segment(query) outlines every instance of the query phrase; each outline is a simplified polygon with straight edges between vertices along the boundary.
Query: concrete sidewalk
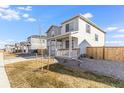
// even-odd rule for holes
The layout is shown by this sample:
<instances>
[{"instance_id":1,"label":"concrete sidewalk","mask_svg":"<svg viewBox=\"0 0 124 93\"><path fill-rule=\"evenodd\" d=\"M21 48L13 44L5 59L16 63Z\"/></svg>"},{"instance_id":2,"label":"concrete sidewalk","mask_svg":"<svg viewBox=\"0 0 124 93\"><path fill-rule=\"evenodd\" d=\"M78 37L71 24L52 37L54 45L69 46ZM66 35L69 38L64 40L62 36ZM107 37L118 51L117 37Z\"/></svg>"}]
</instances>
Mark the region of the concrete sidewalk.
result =
<instances>
[{"instance_id":1,"label":"concrete sidewalk","mask_svg":"<svg viewBox=\"0 0 124 93\"><path fill-rule=\"evenodd\" d=\"M5 70L4 65L3 54L4 53L0 52L0 88L10 88L10 84Z\"/></svg>"},{"instance_id":2,"label":"concrete sidewalk","mask_svg":"<svg viewBox=\"0 0 124 93\"><path fill-rule=\"evenodd\" d=\"M34 56L30 56L32 57L18 57L10 59L6 59L4 60L4 64L9 64L18 62L25 61L36 60L36 57ZM40 59L40 57L37 57L37 59Z\"/></svg>"}]
</instances>

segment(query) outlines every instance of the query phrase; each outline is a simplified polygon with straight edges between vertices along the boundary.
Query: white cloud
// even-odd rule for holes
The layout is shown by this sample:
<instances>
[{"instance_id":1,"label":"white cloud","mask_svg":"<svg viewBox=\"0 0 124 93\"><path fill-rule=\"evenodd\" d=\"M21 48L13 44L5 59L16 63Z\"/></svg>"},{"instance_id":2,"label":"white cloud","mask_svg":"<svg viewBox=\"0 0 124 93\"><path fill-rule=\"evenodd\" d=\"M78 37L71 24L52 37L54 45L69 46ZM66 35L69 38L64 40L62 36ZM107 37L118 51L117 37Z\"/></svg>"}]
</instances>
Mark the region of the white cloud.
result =
<instances>
[{"instance_id":1,"label":"white cloud","mask_svg":"<svg viewBox=\"0 0 124 93\"><path fill-rule=\"evenodd\" d=\"M25 21L34 22L37 20L34 18L29 18Z\"/></svg>"},{"instance_id":2,"label":"white cloud","mask_svg":"<svg viewBox=\"0 0 124 93\"><path fill-rule=\"evenodd\" d=\"M124 34L117 34L115 35L111 36L114 38L124 38Z\"/></svg>"},{"instance_id":3,"label":"white cloud","mask_svg":"<svg viewBox=\"0 0 124 93\"><path fill-rule=\"evenodd\" d=\"M32 9L32 7L31 6L27 6L25 7L18 7L19 10L31 11Z\"/></svg>"},{"instance_id":4,"label":"white cloud","mask_svg":"<svg viewBox=\"0 0 124 93\"><path fill-rule=\"evenodd\" d=\"M0 18L6 20L10 21L13 20L19 20L25 18L29 21L33 21L32 22L36 20L32 18L29 18L30 15L28 13L24 13L18 10L13 9L9 8L5 7L7 8L0 8ZM31 10L32 7L28 6L27 7L23 8L25 7L20 7L20 9L23 9L27 11Z\"/></svg>"},{"instance_id":5,"label":"white cloud","mask_svg":"<svg viewBox=\"0 0 124 93\"><path fill-rule=\"evenodd\" d=\"M106 28L106 31L114 31L118 29L118 27L114 26Z\"/></svg>"},{"instance_id":6,"label":"white cloud","mask_svg":"<svg viewBox=\"0 0 124 93\"><path fill-rule=\"evenodd\" d=\"M119 32L124 32L124 29L120 29L120 30L117 31Z\"/></svg>"},{"instance_id":7,"label":"white cloud","mask_svg":"<svg viewBox=\"0 0 124 93\"><path fill-rule=\"evenodd\" d=\"M86 18L92 18L94 16L90 13L86 13L82 15Z\"/></svg>"},{"instance_id":8,"label":"white cloud","mask_svg":"<svg viewBox=\"0 0 124 93\"><path fill-rule=\"evenodd\" d=\"M8 40L0 40L0 49L3 49L6 44L14 44L15 42L15 41L11 39L6 39Z\"/></svg>"},{"instance_id":9,"label":"white cloud","mask_svg":"<svg viewBox=\"0 0 124 93\"><path fill-rule=\"evenodd\" d=\"M23 14L22 17L27 18L29 17L29 14Z\"/></svg>"},{"instance_id":10,"label":"white cloud","mask_svg":"<svg viewBox=\"0 0 124 93\"><path fill-rule=\"evenodd\" d=\"M10 43L16 42L14 41L16 40L11 39L7 39L6 41Z\"/></svg>"},{"instance_id":11,"label":"white cloud","mask_svg":"<svg viewBox=\"0 0 124 93\"><path fill-rule=\"evenodd\" d=\"M0 18L2 15L2 13L0 13Z\"/></svg>"},{"instance_id":12,"label":"white cloud","mask_svg":"<svg viewBox=\"0 0 124 93\"><path fill-rule=\"evenodd\" d=\"M12 7L6 6L2 6L5 8L0 8L0 18L8 21L15 20L22 20L20 19L25 20L30 22L34 22L37 20L35 18L31 17L30 16L28 13L25 12L32 10L32 7L30 6L22 7L18 7L14 9L10 8ZM23 12L19 10L25 10ZM18 8L18 9L17 10L17 8Z\"/></svg>"},{"instance_id":13,"label":"white cloud","mask_svg":"<svg viewBox=\"0 0 124 93\"><path fill-rule=\"evenodd\" d=\"M9 8L11 6L7 5L0 5L0 8Z\"/></svg>"},{"instance_id":14,"label":"white cloud","mask_svg":"<svg viewBox=\"0 0 124 93\"><path fill-rule=\"evenodd\" d=\"M24 10L26 8L22 7L17 7L17 9Z\"/></svg>"},{"instance_id":15,"label":"white cloud","mask_svg":"<svg viewBox=\"0 0 124 93\"><path fill-rule=\"evenodd\" d=\"M4 9L0 8L0 18L7 20L9 20L9 21L14 19L15 20L19 20L20 19L20 15L19 12L16 11L11 9Z\"/></svg>"},{"instance_id":16,"label":"white cloud","mask_svg":"<svg viewBox=\"0 0 124 93\"><path fill-rule=\"evenodd\" d=\"M32 7L30 6L28 6L24 9L27 11L31 11L32 9Z\"/></svg>"},{"instance_id":17,"label":"white cloud","mask_svg":"<svg viewBox=\"0 0 124 93\"><path fill-rule=\"evenodd\" d=\"M124 41L123 41L117 40L119 41L106 41L107 44L124 44Z\"/></svg>"},{"instance_id":18,"label":"white cloud","mask_svg":"<svg viewBox=\"0 0 124 93\"><path fill-rule=\"evenodd\" d=\"M105 31L110 32L117 30L115 31L117 32L124 32L124 29L120 29L119 27L115 26L109 26L111 27L107 27L105 30Z\"/></svg>"}]
</instances>

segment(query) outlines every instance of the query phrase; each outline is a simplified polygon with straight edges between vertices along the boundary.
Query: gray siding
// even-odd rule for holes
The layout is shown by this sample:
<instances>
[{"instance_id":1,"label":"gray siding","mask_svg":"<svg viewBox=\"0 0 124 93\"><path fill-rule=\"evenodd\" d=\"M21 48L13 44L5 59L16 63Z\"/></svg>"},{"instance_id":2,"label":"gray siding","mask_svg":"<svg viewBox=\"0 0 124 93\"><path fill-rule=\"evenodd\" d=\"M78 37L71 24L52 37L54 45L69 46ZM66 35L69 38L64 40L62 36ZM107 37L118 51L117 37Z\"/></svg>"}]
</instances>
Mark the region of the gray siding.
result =
<instances>
[{"instance_id":1,"label":"gray siding","mask_svg":"<svg viewBox=\"0 0 124 93\"><path fill-rule=\"evenodd\" d=\"M50 28L47 34L48 37L52 37L53 33L54 35L55 36L61 34L61 28L56 26L54 26Z\"/></svg>"}]
</instances>

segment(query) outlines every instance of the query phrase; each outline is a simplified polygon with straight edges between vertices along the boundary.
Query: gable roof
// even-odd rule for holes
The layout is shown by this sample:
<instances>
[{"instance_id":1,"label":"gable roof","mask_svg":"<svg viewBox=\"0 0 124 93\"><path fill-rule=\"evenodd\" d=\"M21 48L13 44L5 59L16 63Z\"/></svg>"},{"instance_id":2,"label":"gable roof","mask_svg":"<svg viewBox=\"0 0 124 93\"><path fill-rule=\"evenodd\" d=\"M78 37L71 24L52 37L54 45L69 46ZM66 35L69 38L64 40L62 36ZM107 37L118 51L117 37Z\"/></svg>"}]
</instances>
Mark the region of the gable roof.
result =
<instances>
[{"instance_id":1,"label":"gable roof","mask_svg":"<svg viewBox=\"0 0 124 93\"><path fill-rule=\"evenodd\" d=\"M29 42L23 41L19 43L21 44L19 45L30 45Z\"/></svg>"},{"instance_id":2,"label":"gable roof","mask_svg":"<svg viewBox=\"0 0 124 93\"><path fill-rule=\"evenodd\" d=\"M75 16L67 20L66 20L60 24L63 24L76 18L79 18L91 25L99 30L104 33L107 33L105 31L100 28L94 23L88 19L84 17L82 16L84 15L79 14Z\"/></svg>"},{"instance_id":3,"label":"gable roof","mask_svg":"<svg viewBox=\"0 0 124 93\"><path fill-rule=\"evenodd\" d=\"M58 29L59 32L61 27L62 26L51 25L47 31L46 33L47 33L51 30L50 29L54 27L54 28Z\"/></svg>"},{"instance_id":4,"label":"gable roof","mask_svg":"<svg viewBox=\"0 0 124 93\"><path fill-rule=\"evenodd\" d=\"M41 35L32 35L28 37L28 39L31 38L41 38L46 39L46 36L44 35L39 36Z\"/></svg>"}]
</instances>

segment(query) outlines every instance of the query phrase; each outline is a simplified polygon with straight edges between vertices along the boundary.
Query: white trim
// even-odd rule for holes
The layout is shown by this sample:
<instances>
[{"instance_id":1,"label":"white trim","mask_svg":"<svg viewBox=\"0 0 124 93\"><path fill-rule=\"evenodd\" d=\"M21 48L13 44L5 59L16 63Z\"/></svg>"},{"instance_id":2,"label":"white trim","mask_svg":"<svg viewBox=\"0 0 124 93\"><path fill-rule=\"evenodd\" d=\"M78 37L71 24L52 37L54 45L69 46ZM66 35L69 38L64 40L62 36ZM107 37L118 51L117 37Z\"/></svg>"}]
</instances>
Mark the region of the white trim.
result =
<instances>
[{"instance_id":1,"label":"white trim","mask_svg":"<svg viewBox=\"0 0 124 93\"><path fill-rule=\"evenodd\" d=\"M63 34L54 36L54 37L47 38L47 40L52 39L59 38L68 37L70 35L78 33L78 31L74 31L72 32L67 32Z\"/></svg>"}]
</instances>

